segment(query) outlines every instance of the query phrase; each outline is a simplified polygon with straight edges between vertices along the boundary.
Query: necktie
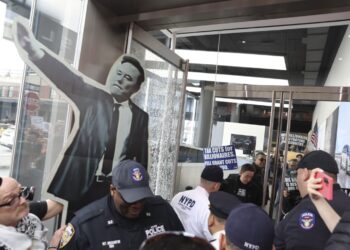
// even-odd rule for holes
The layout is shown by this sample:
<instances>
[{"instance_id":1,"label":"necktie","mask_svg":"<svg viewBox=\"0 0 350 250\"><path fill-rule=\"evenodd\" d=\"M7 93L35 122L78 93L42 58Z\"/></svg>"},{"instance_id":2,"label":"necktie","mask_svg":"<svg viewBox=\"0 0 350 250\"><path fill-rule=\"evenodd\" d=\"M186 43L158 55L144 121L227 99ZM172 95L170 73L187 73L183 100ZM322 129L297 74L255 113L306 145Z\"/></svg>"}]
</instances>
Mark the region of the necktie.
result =
<instances>
[{"instance_id":1,"label":"necktie","mask_svg":"<svg viewBox=\"0 0 350 250\"><path fill-rule=\"evenodd\" d=\"M102 173L106 175L107 175L112 171L114 154L115 150L116 140L117 131L118 127L119 111L120 104L114 104L113 113L109 131L109 140L106 149L103 162Z\"/></svg>"}]
</instances>

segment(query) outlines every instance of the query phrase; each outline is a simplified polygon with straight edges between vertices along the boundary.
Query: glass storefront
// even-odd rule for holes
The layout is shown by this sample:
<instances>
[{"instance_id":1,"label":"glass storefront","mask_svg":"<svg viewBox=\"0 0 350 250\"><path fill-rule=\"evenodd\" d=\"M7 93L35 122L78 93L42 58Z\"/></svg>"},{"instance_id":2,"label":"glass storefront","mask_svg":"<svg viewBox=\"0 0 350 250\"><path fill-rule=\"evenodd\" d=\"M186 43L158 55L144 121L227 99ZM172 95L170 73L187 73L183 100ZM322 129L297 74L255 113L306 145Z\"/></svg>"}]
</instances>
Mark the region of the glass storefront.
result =
<instances>
[{"instance_id":1,"label":"glass storefront","mask_svg":"<svg viewBox=\"0 0 350 250\"><path fill-rule=\"evenodd\" d=\"M36 1L10 1L0 2L0 11L1 51L7 54L0 59L0 153L1 160L0 175L5 176L10 175L17 179L23 185L35 186L37 191L33 199L40 199L41 186L44 174L50 170L62 146L70 127L71 112L67 102L56 92L50 87L49 83L39 77L33 70L26 66L19 57L12 38L12 24L18 15L26 18L31 26L35 38L52 51L64 59L68 63L76 67L78 58L77 53L82 19L85 15L84 8L85 1L76 0L72 1L56 1L38 0Z\"/></svg>"}]
</instances>

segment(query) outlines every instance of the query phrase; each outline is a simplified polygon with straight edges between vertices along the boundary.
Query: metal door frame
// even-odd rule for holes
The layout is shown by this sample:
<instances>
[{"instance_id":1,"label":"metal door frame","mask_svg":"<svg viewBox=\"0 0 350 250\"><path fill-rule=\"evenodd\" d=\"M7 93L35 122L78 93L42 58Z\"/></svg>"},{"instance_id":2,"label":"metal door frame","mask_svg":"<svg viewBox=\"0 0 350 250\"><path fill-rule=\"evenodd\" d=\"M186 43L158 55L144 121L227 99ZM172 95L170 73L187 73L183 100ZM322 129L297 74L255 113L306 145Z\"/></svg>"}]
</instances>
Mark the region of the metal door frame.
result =
<instances>
[{"instance_id":1,"label":"metal door frame","mask_svg":"<svg viewBox=\"0 0 350 250\"><path fill-rule=\"evenodd\" d=\"M167 47L157 40L150 34L134 23L130 23L125 43L125 53L130 53L131 46L131 42L135 41L142 45L145 48L158 56L167 62L183 72L182 79L179 118L178 124L177 124L175 154L176 156L175 163L177 166L179 152L179 148L181 137L181 131L182 125L184 118L184 109L186 92L187 78L189 67L189 61L183 59L175 53L176 35L174 34L171 41L171 48ZM175 190L175 181L177 173L177 169L175 165L174 167L175 171L172 186L172 190ZM156 194L157 192L157 186L156 188Z\"/></svg>"},{"instance_id":2,"label":"metal door frame","mask_svg":"<svg viewBox=\"0 0 350 250\"><path fill-rule=\"evenodd\" d=\"M263 187L263 204L265 204L267 195L266 191L268 186L268 176L270 169L270 157L272 145L274 121L276 105L276 101L280 103L277 124L276 145L279 145L282 127L284 105L288 103L287 123L285 141L288 142L290 132L290 128L293 100L318 101L335 101L337 102L350 101L350 87L324 87L284 86L273 86L226 84L222 84L211 88L215 93L215 97L232 98L242 98L247 99L258 98L262 98L271 100L271 113L269 127L269 132L267 152L267 158L265 168ZM274 156L274 160L273 164L274 168L271 199L270 198L269 214L272 218L273 213L277 181L277 170L278 172L277 162L279 155L279 151L275 149ZM280 187L284 187L284 179L287 167L287 163L288 143L285 143L284 154L284 160L282 166L282 174L280 182ZM277 223L281 216L282 206L283 188L279 188L279 203L276 220Z\"/></svg>"}]
</instances>

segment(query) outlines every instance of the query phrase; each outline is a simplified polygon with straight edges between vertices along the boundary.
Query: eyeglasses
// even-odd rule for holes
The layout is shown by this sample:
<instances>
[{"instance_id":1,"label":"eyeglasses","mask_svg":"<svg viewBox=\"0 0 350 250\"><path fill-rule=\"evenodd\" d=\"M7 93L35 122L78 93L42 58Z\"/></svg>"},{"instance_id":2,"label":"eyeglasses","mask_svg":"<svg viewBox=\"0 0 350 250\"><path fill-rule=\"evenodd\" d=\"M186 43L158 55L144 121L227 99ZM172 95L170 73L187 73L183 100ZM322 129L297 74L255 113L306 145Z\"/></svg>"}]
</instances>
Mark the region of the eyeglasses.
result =
<instances>
[{"instance_id":1,"label":"eyeglasses","mask_svg":"<svg viewBox=\"0 0 350 250\"><path fill-rule=\"evenodd\" d=\"M257 160L262 161L266 161L266 159L264 158L260 158Z\"/></svg>"},{"instance_id":2,"label":"eyeglasses","mask_svg":"<svg viewBox=\"0 0 350 250\"><path fill-rule=\"evenodd\" d=\"M159 250L164 249L173 250L182 249L205 250L215 250L213 246L204 239L185 232L173 231L168 232L160 233L145 240L140 246L139 250Z\"/></svg>"},{"instance_id":3,"label":"eyeglasses","mask_svg":"<svg viewBox=\"0 0 350 250\"><path fill-rule=\"evenodd\" d=\"M29 201L33 200L35 189L32 185L31 187L21 187L18 196L14 197L10 202L3 204L0 205L0 207L4 207L7 206L11 207L15 205L20 199L22 197Z\"/></svg>"}]
</instances>

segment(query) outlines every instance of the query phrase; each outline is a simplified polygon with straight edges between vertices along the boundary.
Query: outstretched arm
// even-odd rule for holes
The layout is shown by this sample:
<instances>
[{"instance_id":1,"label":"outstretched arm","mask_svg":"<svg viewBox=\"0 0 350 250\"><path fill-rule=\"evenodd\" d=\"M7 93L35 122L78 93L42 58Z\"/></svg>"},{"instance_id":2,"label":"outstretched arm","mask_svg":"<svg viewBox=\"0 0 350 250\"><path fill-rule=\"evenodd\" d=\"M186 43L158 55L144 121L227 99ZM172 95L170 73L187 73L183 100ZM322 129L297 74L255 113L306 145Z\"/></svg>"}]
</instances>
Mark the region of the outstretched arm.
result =
<instances>
[{"instance_id":1,"label":"outstretched arm","mask_svg":"<svg viewBox=\"0 0 350 250\"><path fill-rule=\"evenodd\" d=\"M17 39L18 43L25 52L27 52L28 56L30 60L35 61L39 60L44 57L44 52L40 47L38 42L35 38L30 30L22 22L18 21L14 23L15 27L15 39Z\"/></svg>"},{"instance_id":2,"label":"outstretched arm","mask_svg":"<svg viewBox=\"0 0 350 250\"><path fill-rule=\"evenodd\" d=\"M318 172L323 172L323 170L318 168L311 170L311 172L310 177L307 183L307 190L309 194L311 200L315 206L318 212L325 223L328 229L332 232L340 220L340 217L324 198L321 193L320 194L317 190L321 188L321 178L315 178L315 174Z\"/></svg>"},{"instance_id":3,"label":"outstretched arm","mask_svg":"<svg viewBox=\"0 0 350 250\"><path fill-rule=\"evenodd\" d=\"M45 79L60 91L64 93L64 95L73 101L79 109L83 110L87 103L94 99L96 94L95 91L96 86L103 86L85 76L75 69L70 65L53 53L38 41L36 39L24 20L17 18L13 24L13 37L19 54L26 63L41 77Z\"/></svg>"}]
</instances>

